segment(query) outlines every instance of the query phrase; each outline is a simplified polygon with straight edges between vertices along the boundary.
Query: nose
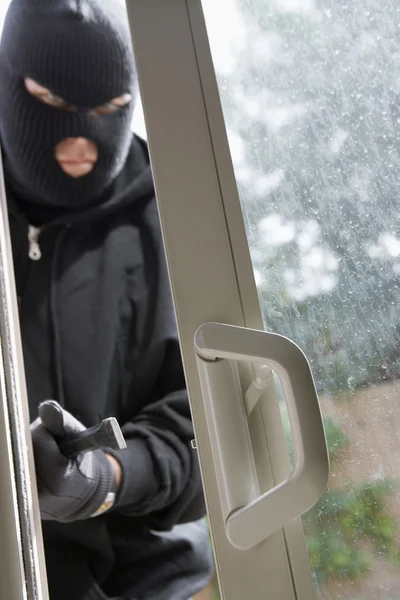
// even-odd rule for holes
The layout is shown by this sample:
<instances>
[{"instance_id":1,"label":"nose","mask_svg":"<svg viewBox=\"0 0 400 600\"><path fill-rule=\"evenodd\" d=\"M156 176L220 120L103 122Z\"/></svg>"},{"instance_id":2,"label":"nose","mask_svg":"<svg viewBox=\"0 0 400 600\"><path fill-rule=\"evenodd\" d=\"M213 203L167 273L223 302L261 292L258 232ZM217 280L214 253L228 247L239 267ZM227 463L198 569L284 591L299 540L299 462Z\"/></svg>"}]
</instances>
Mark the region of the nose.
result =
<instances>
[{"instance_id":1,"label":"nose","mask_svg":"<svg viewBox=\"0 0 400 600\"><path fill-rule=\"evenodd\" d=\"M77 178L88 174L93 170L98 159L98 150L96 145L89 139L82 137L66 138L58 143L55 150L55 157L61 168L65 173L74 178Z\"/></svg>"}]
</instances>

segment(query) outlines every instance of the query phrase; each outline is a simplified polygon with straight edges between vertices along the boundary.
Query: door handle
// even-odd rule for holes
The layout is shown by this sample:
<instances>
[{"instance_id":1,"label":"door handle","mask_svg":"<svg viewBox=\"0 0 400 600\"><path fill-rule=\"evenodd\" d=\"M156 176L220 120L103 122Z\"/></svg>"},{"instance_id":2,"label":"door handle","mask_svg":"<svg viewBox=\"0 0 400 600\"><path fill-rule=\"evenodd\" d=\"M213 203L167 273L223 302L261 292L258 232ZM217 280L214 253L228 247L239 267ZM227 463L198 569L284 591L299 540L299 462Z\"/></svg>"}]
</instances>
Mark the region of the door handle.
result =
<instances>
[{"instance_id":1,"label":"door handle","mask_svg":"<svg viewBox=\"0 0 400 600\"><path fill-rule=\"evenodd\" d=\"M245 550L251 549L312 507L318 500L325 489L329 475L329 459L322 417L314 381L307 358L298 346L287 338L277 334L217 323L206 323L196 331L194 342L218 489L227 538L235 547ZM247 419L246 408L240 383L237 361L267 365L279 376L287 405L292 432L294 455L294 468L286 480L264 493L260 493Z\"/></svg>"}]
</instances>

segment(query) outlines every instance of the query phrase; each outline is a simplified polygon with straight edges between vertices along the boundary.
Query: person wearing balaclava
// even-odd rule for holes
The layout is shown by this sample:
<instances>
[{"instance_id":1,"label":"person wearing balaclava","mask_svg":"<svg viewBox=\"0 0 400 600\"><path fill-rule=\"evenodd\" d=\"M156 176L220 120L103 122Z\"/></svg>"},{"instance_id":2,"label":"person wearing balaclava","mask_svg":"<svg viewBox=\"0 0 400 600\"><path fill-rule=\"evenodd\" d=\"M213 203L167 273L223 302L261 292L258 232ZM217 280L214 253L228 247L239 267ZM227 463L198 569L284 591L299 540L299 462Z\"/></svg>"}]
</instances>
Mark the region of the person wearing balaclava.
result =
<instances>
[{"instance_id":1,"label":"person wearing balaclava","mask_svg":"<svg viewBox=\"0 0 400 600\"><path fill-rule=\"evenodd\" d=\"M6 16L0 47L0 130L31 422L31 428L51 600L186 600L207 585L212 569L203 495L196 453L191 447L193 433L146 143L130 131L137 90L137 81L126 14L119 0L12 0ZM67 459L60 449L65 438L112 416L118 418L128 447L124 451L105 447Z\"/></svg>"}]
</instances>

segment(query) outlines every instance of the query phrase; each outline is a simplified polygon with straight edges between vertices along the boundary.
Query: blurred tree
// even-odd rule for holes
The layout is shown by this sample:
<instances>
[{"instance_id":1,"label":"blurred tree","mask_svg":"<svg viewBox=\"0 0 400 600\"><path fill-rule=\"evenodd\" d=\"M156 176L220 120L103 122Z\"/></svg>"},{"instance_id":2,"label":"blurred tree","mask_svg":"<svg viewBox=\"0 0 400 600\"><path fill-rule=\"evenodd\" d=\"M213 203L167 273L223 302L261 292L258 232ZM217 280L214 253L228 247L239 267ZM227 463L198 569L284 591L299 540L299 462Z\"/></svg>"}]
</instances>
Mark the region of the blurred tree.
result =
<instances>
[{"instance_id":1,"label":"blurred tree","mask_svg":"<svg viewBox=\"0 0 400 600\"><path fill-rule=\"evenodd\" d=\"M400 0L223 0L231 16L222 32L221 25L209 29L234 164L266 327L296 341L309 357L320 393L351 396L356 388L400 377ZM353 581L373 573L376 556L398 564L400 553L398 542L398 524L387 497L399 484L385 478L381 481L350 481L344 486L330 489L304 519L313 575L320 583L330 578ZM337 422L324 419L332 463L343 476L339 458L343 447L351 456L351 444ZM213 0L203 0L211 19L215 9ZM221 60L216 56L227 43Z\"/></svg>"},{"instance_id":2,"label":"blurred tree","mask_svg":"<svg viewBox=\"0 0 400 600\"><path fill-rule=\"evenodd\" d=\"M400 319L398 313L400 294L400 99L400 3L395 0L355 0L237 0L243 27L240 45L232 49L234 64L229 73L219 72L220 85L251 249L267 327L292 338L305 350L311 362L320 392L337 394L352 392L356 387L397 377L400 373Z\"/></svg>"}]
</instances>

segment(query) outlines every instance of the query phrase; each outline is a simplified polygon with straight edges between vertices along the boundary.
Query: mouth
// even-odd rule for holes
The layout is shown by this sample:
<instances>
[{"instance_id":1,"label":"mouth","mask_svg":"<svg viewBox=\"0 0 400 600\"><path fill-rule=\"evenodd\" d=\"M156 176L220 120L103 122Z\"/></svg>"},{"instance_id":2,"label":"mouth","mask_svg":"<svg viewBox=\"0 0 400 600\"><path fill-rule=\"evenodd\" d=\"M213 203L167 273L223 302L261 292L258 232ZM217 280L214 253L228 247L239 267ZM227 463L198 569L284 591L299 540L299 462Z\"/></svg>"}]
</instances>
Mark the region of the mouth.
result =
<instances>
[{"instance_id":1,"label":"mouth","mask_svg":"<svg viewBox=\"0 0 400 600\"><path fill-rule=\"evenodd\" d=\"M77 178L89 174L93 170L96 162L87 158L83 159L76 160L72 159L58 159L58 162L62 170L68 175L74 178Z\"/></svg>"}]
</instances>

